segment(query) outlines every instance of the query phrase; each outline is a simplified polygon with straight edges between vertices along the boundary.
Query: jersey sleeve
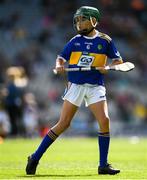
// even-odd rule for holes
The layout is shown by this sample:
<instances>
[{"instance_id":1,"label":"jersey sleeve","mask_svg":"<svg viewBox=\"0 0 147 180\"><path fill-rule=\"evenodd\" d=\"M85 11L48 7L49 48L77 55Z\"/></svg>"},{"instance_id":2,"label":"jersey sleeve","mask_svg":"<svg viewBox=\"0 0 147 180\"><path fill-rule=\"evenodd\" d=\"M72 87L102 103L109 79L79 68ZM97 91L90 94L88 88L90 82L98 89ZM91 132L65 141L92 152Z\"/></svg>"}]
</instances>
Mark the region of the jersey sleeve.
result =
<instances>
[{"instance_id":1,"label":"jersey sleeve","mask_svg":"<svg viewBox=\"0 0 147 180\"><path fill-rule=\"evenodd\" d=\"M114 42L111 40L108 44L107 56L113 60L120 59L122 59L122 57L121 57L119 52L116 48Z\"/></svg>"},{"instance_id":2,"label":"jersey sleeve","mask_svg":"<svg viewBox=\"0 0 147 180\"><path fill-rule=\"evenodd\" d=\"M59 53L59 57L63 58L66 62L67 61L71 58L70 57L72 50L72 43L70 40L64 47L60 54Z\"/></svg>"}]
</instances>

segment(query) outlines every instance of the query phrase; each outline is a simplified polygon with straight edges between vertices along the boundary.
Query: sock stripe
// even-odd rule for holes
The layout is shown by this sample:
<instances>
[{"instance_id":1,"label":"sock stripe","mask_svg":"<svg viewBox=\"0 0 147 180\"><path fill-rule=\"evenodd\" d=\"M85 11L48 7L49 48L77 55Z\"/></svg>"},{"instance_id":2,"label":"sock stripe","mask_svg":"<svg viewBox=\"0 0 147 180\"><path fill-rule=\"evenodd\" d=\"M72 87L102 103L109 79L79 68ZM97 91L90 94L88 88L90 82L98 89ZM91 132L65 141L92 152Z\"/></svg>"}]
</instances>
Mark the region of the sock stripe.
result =
<instances>
[{"instance_id":1,"label":"sock stripe","mask_svg":"<svg viewBox=\"0 0 147 180\"><path fill-rule=\"evenodd\" d=\"M51 130L50 130L57 138L59 136L56 134Z\"/></svg>"},{"instance_id":2,"label":"sock stripe","mask_svg":"<svg viewBox=\"0 0 147 180\"><path fill-rule=\"evenodd\" d=\"M108 137L110 136L110 133L108 132L104 132L106 133L98 133L99 136Z\"/></svg>"},{"instance_id":3,"label":"sock stripe","mask_svg":"<svg viewBox=\"0 0 147 180\"><path fill-rule=\"evenodd\" d=\"M57 139L56 138L51 132L48 132L48 136L53 140Z\"/></svg>"},{"instance_id":4,"label":"sock stripe","mask_svg":"<svg viewBox=\"0 0 147 180\"><path fill-rule=\"evenodd\" d=\"M51 129L48 133L48 135L52 140L56 140L57 136L58 137Z\"/></svg>"}]
</instances>

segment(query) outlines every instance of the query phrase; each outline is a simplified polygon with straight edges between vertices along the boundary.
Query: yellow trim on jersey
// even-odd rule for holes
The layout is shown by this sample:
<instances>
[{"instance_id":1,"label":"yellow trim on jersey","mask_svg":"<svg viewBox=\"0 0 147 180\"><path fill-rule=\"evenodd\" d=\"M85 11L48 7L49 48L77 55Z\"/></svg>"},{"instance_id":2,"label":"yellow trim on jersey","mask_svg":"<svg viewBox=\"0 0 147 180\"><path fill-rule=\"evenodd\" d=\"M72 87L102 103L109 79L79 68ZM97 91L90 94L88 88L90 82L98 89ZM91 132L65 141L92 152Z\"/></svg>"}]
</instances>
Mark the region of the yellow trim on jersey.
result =
<instances>
[{"instance_id":1,"label":"yellow trim on jersey","mask_svg":"<svg viewBox=\"0 0 147 180\"><path fill-rule=\"evenodd\" d=\"M100 67L106 65L107 60L107 56L105 54L101 54L91 53L88 55L95 57L93 62L92 65L94 67Z\"/></svg>"},{"instance_id":2,"label":"yellow trim on jersey","mask_svg":"<svg viewBox=\"0 0 147 180\"><path fill-rule=\"evenodd\" d=\"M89 56L93 56L94 58L94 60L91 66L96 67L100 67L106 65L107 60L107 56L104 54L89 53ZM82 52L72 52L70 58L69 63L70 65L74 65L78 64L78 62L82 54Z\"/></svg>"},{"instance_id":3,"label":"yellow trim on jersey","mask_svg":"<svg viewBox=\"0 0 147 180\"><path fill-rule=\"evenodd\" d=\"M99 32L99 37L106 40L110 43L111 39L112 40L107 34Z\"/></svg>"},{"instance_id":4,"label":"yellow trim on jersey","mask_svg":"<svg viewBox=\"0 0 147 180\"><path fill-rule=\"evenodd\" d=\"M71 56L70 57L69 63L70 65L77 64L82 54L82 52L72 52Z\"/></svg>"}]
</instances>

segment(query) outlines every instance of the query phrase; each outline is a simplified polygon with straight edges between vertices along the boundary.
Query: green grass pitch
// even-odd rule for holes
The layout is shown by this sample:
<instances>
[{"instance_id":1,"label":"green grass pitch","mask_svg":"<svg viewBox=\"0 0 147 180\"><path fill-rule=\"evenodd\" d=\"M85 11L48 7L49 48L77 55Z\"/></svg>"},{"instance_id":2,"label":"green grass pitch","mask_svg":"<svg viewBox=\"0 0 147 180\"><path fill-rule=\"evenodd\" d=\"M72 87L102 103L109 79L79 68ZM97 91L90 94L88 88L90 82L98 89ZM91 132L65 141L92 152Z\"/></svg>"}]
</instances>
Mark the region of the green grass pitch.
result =
<instances>
[{"instance_id":1,"label":"green grass pitch","mask_svg":"<svg viewBox=\"0 0 147 180\"><path fill-rule=\"evenodd\" d=\"M82 180L89 179L106 179L104 180L113 179L123 179L121 180L129 179L127 180L136 179L147 179L147 138L131 138L112 138L111 143L109 157L109 161L116 167L121 169L121 173L117 175L97 175L98 149L97 142L97 138L59 138L47 151L42 158L40 162L35 176L25 176L25 169L27 156L35 150L42 139L8 139L4 140L4 142L0 144L0 179L38 179L84 179Z\"/></svg>"}]
</instances>

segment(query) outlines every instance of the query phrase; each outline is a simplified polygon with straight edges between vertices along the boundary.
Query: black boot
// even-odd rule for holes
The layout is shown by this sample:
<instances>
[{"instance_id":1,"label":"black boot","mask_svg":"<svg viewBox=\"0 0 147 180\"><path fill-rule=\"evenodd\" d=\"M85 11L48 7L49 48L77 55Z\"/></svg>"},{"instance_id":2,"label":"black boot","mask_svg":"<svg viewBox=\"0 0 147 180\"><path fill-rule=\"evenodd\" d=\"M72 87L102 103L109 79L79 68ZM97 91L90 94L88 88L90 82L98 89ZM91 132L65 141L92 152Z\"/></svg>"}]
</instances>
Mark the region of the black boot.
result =
<instances>
[{"instance_id":1,"label":"black boot","mask_svg":"<svg viewBox=\"0 0 147 180\"><path fill-rule=\"evenodd\" d=\"M40 161L33 160L30 155L28 158L28 160L26 168L26 174L29 175L34 175L36 173L36 169L39 162Z\"/></svg>"},{"instance_id":2,"label":"black boot","mask_svg":"<svg viewBox=\"0 0 147 180\"><path fill-rule=\"evenodd\" d=\"M115 169L109 164L108 164L104 167L100 167L99 165L98 170L98 174L107 174L114 175L120 172L120 170L116 169Z\"/></svg>"}]
</instances>

